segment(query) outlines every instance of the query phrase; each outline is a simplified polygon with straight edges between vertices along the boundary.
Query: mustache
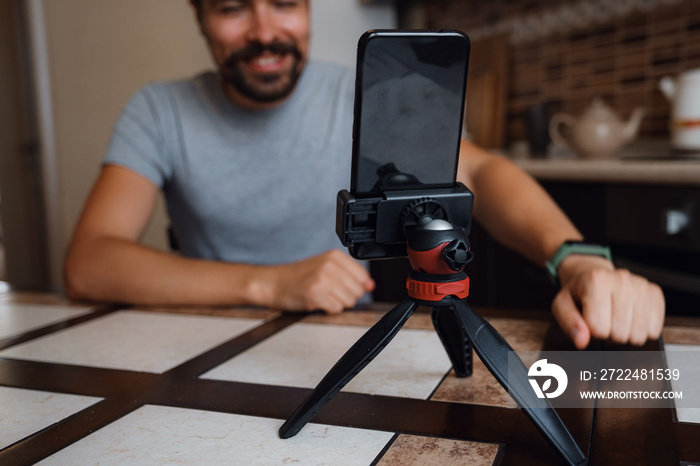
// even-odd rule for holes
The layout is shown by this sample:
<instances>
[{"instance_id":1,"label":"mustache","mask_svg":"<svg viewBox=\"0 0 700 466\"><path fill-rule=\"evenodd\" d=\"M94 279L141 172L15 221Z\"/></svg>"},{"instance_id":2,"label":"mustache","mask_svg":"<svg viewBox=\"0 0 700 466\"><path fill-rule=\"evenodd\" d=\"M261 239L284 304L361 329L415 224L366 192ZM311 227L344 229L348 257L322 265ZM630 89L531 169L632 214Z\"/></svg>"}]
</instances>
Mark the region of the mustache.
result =
<instances>
[{"instance_id":1,"label":"mustache","mask_svg":"<svg viewBox=\"0 0 700 466\"><path fill-rule=\"evenodd\" d=\"M301 54L296 45L291 42L281 42L277 41L269 44L264 44L258 41L254 41L243 48L235 51L230 54L225 63L226 66L231 66L240 61L251 59L261 55L266 52L282 55L290 53L300 58Z\"/></svg>"}]
</instances>

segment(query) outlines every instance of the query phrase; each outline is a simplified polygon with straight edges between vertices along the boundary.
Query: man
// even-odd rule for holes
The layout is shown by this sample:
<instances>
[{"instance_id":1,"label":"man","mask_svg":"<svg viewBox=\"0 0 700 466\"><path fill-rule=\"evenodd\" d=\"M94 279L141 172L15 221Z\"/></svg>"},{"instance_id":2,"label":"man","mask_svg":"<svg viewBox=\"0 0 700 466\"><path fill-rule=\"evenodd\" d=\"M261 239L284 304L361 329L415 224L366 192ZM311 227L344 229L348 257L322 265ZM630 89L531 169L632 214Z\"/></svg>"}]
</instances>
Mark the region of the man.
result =
<instances>
[{"instance_id":1,"label":"man","mask_svg":"<svg viewBox=\"0 0 700 466\"><path fill-rule=\"evenodd\" d=\"M335 191L348 185L352 116L352 76L336 67L309 62L309 0L191 0L200 26L219 71L187 81L147 86L129 102L117 126L102 170L75 231L66 264L66 287L69 297L151 304L244 304L291 310L321 310L335 314L352 305L375 286L366 269L340 250L333 231ZM553 303L553 312L562 328L580 349L587 346L591 336L639 344L660 334L664 313L664 299L659 287L614 266L601 256L571 254L557 268L562 289ZM465 141L461 146L458 178L475 193L475 217L496 239L543 265L566 240L581 240L581 235L540 187L508 160L488 154ZM171 218L182 249L182 256L156 251L137 244L149 218L160 187L165 193Z\"/></svg>"}]
</instances>

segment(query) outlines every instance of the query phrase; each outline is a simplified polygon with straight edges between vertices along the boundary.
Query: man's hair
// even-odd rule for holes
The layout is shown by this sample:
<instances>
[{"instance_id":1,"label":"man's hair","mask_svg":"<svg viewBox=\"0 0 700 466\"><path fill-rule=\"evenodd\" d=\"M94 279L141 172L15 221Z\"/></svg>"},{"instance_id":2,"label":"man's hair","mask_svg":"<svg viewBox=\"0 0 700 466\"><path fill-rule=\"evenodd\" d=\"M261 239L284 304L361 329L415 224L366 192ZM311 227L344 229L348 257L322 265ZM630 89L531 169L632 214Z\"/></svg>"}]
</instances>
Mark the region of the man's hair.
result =
<instances>
[{"instance_id":1,"label":"man's hair","mask_svg":"<svg viewBox=\"0 0 700 466\"><path fill-rule=\"evenodd\" d=\"M191 4L195 9L196 10L197 18L200 24L201 24L202 20L202 9L201 0L189 0Z\"/></svg>"}]
</instances>

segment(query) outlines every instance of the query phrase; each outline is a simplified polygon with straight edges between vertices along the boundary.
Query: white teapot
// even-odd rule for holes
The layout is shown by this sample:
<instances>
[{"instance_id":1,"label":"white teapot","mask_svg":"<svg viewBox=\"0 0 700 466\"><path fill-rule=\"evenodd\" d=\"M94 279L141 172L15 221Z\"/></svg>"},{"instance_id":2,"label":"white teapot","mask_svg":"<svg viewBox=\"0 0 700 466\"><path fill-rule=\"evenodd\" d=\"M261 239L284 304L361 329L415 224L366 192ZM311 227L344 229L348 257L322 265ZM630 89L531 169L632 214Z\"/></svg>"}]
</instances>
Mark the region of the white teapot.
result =
<instances>
[{"instance_id":1,"label":"white teapot","mask_svg":"<svg viewBox=\"0 0 700 466\"><path fill-rule=\"evenodd\" d=\"M669 76L663 77L659 84L659 88L671 103L672 109L670 127L672 146L679 149L694 150L700 149L700 68L684 72L676 79Z\"/></svg>"},{"instance_id":2,"label":"white teapot","mask_svg":"<svg viewBox=\"0 0 700 466\"><path fill-rule=\"evenodd\" d=\"M578 118L564 113L557 113L551 118L549 126L550 135L553 142L560 147L571 147L584 158L598 159L611 157L623 146L636 138L644 112L643 108L639 107L635 108L628 122L622 122L612 109L604 103L602 99L597 96ZM560 125L568 126L571 134L567 140L560 132Z\"/></svg>"}]
</instances>

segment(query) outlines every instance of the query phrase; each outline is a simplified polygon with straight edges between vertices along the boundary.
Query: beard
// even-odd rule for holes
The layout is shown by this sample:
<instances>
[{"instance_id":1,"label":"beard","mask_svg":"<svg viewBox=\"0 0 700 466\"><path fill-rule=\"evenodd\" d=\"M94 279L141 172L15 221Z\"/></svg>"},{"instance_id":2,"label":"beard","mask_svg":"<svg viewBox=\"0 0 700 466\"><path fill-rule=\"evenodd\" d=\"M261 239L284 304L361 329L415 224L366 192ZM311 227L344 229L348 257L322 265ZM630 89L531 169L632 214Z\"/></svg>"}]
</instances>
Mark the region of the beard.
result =
<instances>
[{"instance_id":1,"label":"beard","mask_svg":"<svg viewBox=\"0 0 700 466\"><path fill-rule=\"evenodd\" d=\"M257 102L264 103L276 102L285 98L291 94L300 76L302 69L302 54L294 43L274 42L266 45L259 42L253 42L247 46L231 53L222 66L222 72L225 82L232 85L239 93ZM245 62L253 59L266 52L282 55L291 54L293 58L291 69L273 73L256 73L245 67Z\"/></svg>"}]
</instances>

